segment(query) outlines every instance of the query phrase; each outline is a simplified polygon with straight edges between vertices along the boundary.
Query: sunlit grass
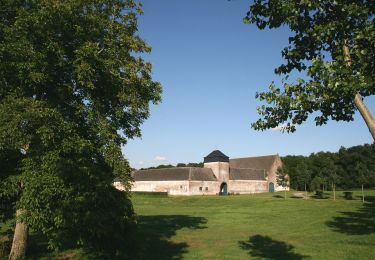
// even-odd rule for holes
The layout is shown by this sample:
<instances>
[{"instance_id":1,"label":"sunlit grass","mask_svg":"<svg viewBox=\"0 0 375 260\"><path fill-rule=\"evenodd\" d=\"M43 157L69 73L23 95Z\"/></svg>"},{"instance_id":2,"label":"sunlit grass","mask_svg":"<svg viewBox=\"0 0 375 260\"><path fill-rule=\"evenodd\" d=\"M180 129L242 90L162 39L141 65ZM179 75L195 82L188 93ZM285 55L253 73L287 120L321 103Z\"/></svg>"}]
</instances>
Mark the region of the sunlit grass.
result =
<instances>
[{"instance_id":1,"label":"sunlit grass","mask_svg":"<svg viewBox=\"0 0 375 260\"><path fill-rule=\"evenodd\" d=\"M132 234L132 240L136 241L130 259L310 259L374 259L375 251L375 190L365 191L366 197L366 204L361 203L361 190L353 191L353 200L345 200L342 192L337 192L335 202L330 191L325 193L325 199L297 199L292 197L295 192L288 192L286 201L283 192L250 195L216 196L165 197L133 194L132 199L138 219L138 228L136 234ZM71 250L60 252L49 252L43 249L43 239L32 234L28 255L29 259L90 259L80 250ZM10 227L2 224L0 236L4 238L3 231Z\"/></svg>"},{"instance_id":2,"label":"sunlit grass","mask_svg":"<svg viewBox=\"0 0 375 260\"><path fill-rule=\"evenodd\" d=\"M147 241L143 247L143 254L150 258L161 259L165 256L169 258L204 259L245 259L254 258L277 259L301 259L305 258L322 259L373 259L375 252L375 191L366 191L368 202L363 205L360 199L360 190L353 193L354 200L344 200L342 192L337 192L335 202L332 197L332 193L325 193L326 199L295 199L291 198L294 192L289 192L285 201L283 197L283 192L223 197L213 196L154 198L133 195L133 200L136 212L140 217L140 227L141 237L153 236L153 241ZM157 217L156 223L151 221ZM184 221L189 222L184 226ZM174 254L165 253L169 251Z\"/></svg>"}]
</instances>

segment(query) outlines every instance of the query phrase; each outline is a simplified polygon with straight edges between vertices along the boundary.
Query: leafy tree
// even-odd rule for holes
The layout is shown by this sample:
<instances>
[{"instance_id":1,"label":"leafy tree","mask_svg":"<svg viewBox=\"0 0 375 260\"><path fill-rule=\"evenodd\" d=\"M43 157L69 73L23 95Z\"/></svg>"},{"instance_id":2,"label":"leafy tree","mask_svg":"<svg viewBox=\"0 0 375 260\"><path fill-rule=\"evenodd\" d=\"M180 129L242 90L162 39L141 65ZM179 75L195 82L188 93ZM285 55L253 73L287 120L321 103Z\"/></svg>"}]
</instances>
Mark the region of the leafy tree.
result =
<instances>
[{"instance_id":1,"label":"leafy tree","mask_svg":"<svg viewBox=\"0 0 375 260\"><path fill-rule=\"evenodd\" d=\"M314 153L309 156L287 156L282 158L283 163L283 167L290 177L291 185L300 189L304 188L305 182L310 190L317 190L311 187L312 183L311 182L315 177L319 177L319 189L327 182L332 186L332 190L336 190L336 186L342 188L357 188L363 185L363 187L375 187L375 144L366 144L347 148L341 147L337 153L323 152Z\"/></svg>"},{"instance_id":2,"label":"leafy tree","mask_svg":"<svg viewBox=\"0 0 375 260\"><path fill-rule=\"evenodd\" d=\"M318 198L322 198L323 194L322 189L321 191L321 187L323 183L323 182L322 178L320 176L316 176L312 179L311 184L311 189L316 192L316 194Z\"/></svg>"},{"instance_id":3,"label":"leafy tree","mask_svg":"<svg viewBox=\"0 0 375 260\"><path fill-rule=\"evenodd\" d=\"M355 167L356 173L357 177L358 175L358 180L361 185L362 196L362 200L363 204L365 202L364 191L363 186L368 182L368 178L366 178L367 168L365 164L361 162L358 162Z\"/></svg>"},{"instance_id":4,"label":"leafy tree","mask_svg":"<svg viewBox=\"0 0 375 260\"><path fill-rule=\"evenodd\" d=\"M128 196L130 167L121 152L121 145L125 144L127 139L140 136L140 124L149 116L149 102L159 103L161 89L160 84L151 79L151 65L143 60L137 53L149 52L150 48L137 34L137 15L141 13L140 6L132 0L93 0L59 1L45 0L20 1L6 0L0 4L0 156L0 187L0 207L5 209L7 214L2 214L2 218L9 217L10 212L16 213L17 220L10 259L22 258L25 254L28 227L47 235L50 248L58 248L63 242L68 240L82 246L89 251L97 253L98 258L124 257L127 235L133 224L133 209ZM115 177L120 178L127 189L123 192L116 190L111 184Z\"/></svg>"},{"instance_id":5,"label":"leafy tree","mask_svg":"<svg viewBox=\"0 0 375 260\"><path fill-rule=\"evenodd\" d=\"M375 26L374 19L375 9L372 1L305 1L289 0L285 1L275 0L255 0L245 18L245 22L255 24L259 29L276 28L283 26L289 27L293 35L289 39L289 46L283 49L282 56L286 59L286 63L276 68L275 73L279 75L286 75L283 81L283 88L277 88L273 82L269 87L269 91L255 94L257 98L268 103L257 108L261 118L251 125L255 130L263 130L275 127L286 122L284 130L288 132L294 132L297 125L303 123L311 113L316 115L314 119L317 125L326 124L328 119L349 121L353 120L354 113L358 109L365 121L375 141L375 121L362 99L375 93ZM306 79L297 79L296 83L288 83L288 75L295 70L308 73Z\"/></svg>"},{"instance_id":6,"label":"leafy tree","mask_svg":"<svg viewBox=\"0 0 375 260\"><path fill-rule=\"evenodd\" d=\"M184 163L179 163L175 166L178 167L186 167L186 164Z\"/></svg>"},{"instance_id":7,"label":"leafy tree","mask_svg":"<svg viewBox=\"0 0 375 260\"><path fill-rule=\"evenodd\" d=\"M337 168L333 165L330 165L331 168L330 169L328 179L332 186L333 196L334 194L334 200L336 200L336 186L340 180L340 178L337 172Z\"/></svg>"},{"instance_id":8,"label":"leafy tree","mask_svg":"<svg viewBox=\"0 0 375 260\"><path fill-rule=\"evenodd\" d=\"M168 168L172 168L176 167L170 164L165 165L161 164L163 165L160 165L154 168L157 168L155 169Z\"/></svg>"},{"instance_id":9,"label":"leafy tree","mask_svg":"<svg viewBox=\"0 0 375 260\"><path fill-rule=\"evenodd\" d=\"M283 167L290 177L290 186L296 189L297 190L303 189L303 188L305 184L303 180L301 178L301 174L300 176L299 171L297 168L298 165L306 165L310 162L309 161L306 157L302 156L287 156L282 158L283 163Z\"/></svg>"},{"instance_id":10,"label":"leafy tree","mask_svg":"<svg viewBox=\"0 0 375 260\"><path fill-rule=\"evenodd\" d=\"M298 174L297 176L301 183L303 183L305 194L306 199L307 197L307 185L310 183L311 179L311 171L306 164L299 164L296 166L296 170Z\"/></svg>"},{"instance_id":11,"label":"leafy tree","mask_svg":"<svg viewBox=\"0 0 375 260\"><path fill-rule=\"evenodd\" d=\"M204 165L204 163L202 162L198 163L189 163L185 166L190 167L203 167Z\"/></svg>"},{"instance_id":12,"label":"leafy tree","mask_svg":"<svg viewBox=\"0 0 375 260\"><path fill-rule=\"evenodd\" d=\"M279 167L277 170L277 176L276 180L277 184L282 186L284 189L284 199L286 199L286 191L289 184L289 177L287 172L286 171L285 167Z\"/></svg>"}]
</instances>

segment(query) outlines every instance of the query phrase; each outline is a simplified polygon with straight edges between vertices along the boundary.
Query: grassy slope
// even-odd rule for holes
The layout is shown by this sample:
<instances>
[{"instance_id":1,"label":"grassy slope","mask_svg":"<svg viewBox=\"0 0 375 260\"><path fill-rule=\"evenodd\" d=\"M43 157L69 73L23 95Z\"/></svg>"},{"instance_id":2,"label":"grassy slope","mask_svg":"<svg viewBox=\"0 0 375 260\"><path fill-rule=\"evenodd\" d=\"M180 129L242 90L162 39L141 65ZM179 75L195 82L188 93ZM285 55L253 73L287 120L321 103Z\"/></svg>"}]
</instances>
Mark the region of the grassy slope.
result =
<instances>
[{"instance_id":1,"label":"grassy slope","mask_svg":"<svg viewBox=\"0 0 375 260\"><path fill-rule=\"evenodd\" d=\"M330 199L320 200L285 199L273 197L276 194L261 194L245 196L234 196L220 197L216 196L198 197L180 197L158 198L139 196L133 198L135 209L140 218L139 242L142 246L143 258L164 259L178 258L195 259L248 259L249 257L275 259L301 259L310 257L314 259L374 259L375 253L375 197L368 197L370 201L363 206L360 200L343 200L339 192L339 199L335 201ZM375 196L375 191L366 191L368 195Z\"/></svg>"}]
</instances>

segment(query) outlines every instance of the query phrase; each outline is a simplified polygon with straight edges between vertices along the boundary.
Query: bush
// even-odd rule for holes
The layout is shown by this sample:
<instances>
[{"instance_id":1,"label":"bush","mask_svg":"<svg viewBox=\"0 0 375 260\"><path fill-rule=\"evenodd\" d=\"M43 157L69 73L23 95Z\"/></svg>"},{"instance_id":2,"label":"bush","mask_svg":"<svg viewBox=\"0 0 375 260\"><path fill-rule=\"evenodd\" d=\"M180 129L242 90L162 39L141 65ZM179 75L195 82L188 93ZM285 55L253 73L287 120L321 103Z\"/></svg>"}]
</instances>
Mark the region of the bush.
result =
<instances>
[{"instance_id":1,"label":"bush","mask_svg":"<svg viewBox=\"0 0 375 260\"><path fill-rule=\"evenodd\" d=\"M319 199L322 199L323 197L323 192L320 190L316 190L315 193L315 197Z\"/></svg>"},{"instance_id":2,"label":"bush","mask_svg":"<svg viewBox=\"0 0 375 260\"><path fill-rule=\"evenodd\" d=\"M348 200L352 200L353 198L353 192L349 191L343 192L344 194L344 198Z\"/></svg>"}]
</instances>

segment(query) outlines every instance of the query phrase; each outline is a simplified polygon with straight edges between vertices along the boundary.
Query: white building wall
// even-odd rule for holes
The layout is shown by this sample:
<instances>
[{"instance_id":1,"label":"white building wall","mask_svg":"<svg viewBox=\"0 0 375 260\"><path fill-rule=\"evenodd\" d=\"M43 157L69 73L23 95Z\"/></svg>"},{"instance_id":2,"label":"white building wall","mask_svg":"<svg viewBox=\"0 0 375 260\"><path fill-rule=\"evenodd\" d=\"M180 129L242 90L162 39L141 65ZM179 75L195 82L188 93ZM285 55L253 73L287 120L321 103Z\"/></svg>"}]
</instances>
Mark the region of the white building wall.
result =
<instances>
[{"instance_id":1,"label":"white building wall","mask_svg":"<svg viewBox=\"0 0 375 260\"><path fill-rule=\"evenodd\" d=\"M213 195L218 194L219 190L219 186L218 182L214 181L136 181L138 182L133 182L131 191L154 192L168 192L169 195Z\"/></svg>"},{"instance_id":2,"label":"white building wall","mask_svg":"<svg viewBox=\"0 0 375 260\"><path fill-rule=\"evenodd\" d=\"M215 195L219 193L220 187L220 183L216 181L190 181L190 190L188 195Z\"/></svg>"},{"instance_id":3,"label":"white building wall","mask_svg":"<svg viewBox=\"0 0 375 260\"><path fill-rule=\"evenodd\" d=\"M181 180L183 181L141 181L133 182L132 185L131 191L155 192L168 192L168 194L173 195L187 195L189 192L189 181L185 180Z\"/></svg>"},{"instance_id":4,"label":"white building wall","mask_svg":"<svg viewBox=\"0 0 375 260\"><path fill-rule=\"evenodd\" d=\"M228 191L229 193L240 194L250 194L255 193L268 192L268 183L267 181L257 180L230 180L228 183Z\"/></svg>"}]
</instances>

